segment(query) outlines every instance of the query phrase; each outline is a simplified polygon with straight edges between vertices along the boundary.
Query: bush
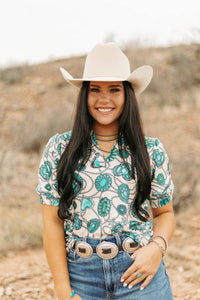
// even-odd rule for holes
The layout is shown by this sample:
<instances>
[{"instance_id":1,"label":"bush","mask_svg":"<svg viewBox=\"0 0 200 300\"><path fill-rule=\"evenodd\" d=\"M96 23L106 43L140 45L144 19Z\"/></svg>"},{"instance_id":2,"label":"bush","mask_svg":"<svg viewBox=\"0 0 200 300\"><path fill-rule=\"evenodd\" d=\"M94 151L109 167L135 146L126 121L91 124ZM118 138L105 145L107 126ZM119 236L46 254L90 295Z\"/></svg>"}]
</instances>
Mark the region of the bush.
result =
<instances>
[{"instance_id":1,"label":"bush","mask_svg":"<svg viewBox=\"0 0 200 300\"><path fill-rule=\"evenodd\" d=\"M13 84L20 83L23 77L30 71L30 67L27 65L21 65L19 66L6 68L4 69L0 69L0 81L9 84Z\"/></svg>"},{"instance_id":2,"label":"bush","mask_svg":"<svg viewBox=\"0 0 200 300\"><path fill-rule=\"evenodd\" d=\"M42 109L38 110L34 109L27 111L25 117L18 126L16 130L15 139L15 144L21 151L26 152L40 152L41 147L46 143L51 136L57 133L62 133L62 132L70 130L72 125L72 105L68 104L68 108L61 108L63 107L53 108L49 107Z\"/></svg>"}]
</instances>

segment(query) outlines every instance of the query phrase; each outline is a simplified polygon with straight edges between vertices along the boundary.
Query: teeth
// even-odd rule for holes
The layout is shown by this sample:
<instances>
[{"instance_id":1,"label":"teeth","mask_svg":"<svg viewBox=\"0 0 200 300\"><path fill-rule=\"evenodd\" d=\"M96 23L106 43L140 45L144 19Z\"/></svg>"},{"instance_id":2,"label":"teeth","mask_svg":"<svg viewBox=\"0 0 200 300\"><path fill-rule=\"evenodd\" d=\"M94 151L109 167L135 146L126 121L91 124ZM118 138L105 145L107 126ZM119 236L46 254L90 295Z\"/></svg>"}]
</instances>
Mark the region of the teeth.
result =
<instances>
[{"instance_id":1,"label":"teeth","mask_svg":"<svg viewBox=\"0 0 200 300\"><path fill-rule=\"evenodd\" d=\"M112 108L106 109L98 108L98 111L103 112L108 112L112 110Z\"/></svg>"}]
</instances>

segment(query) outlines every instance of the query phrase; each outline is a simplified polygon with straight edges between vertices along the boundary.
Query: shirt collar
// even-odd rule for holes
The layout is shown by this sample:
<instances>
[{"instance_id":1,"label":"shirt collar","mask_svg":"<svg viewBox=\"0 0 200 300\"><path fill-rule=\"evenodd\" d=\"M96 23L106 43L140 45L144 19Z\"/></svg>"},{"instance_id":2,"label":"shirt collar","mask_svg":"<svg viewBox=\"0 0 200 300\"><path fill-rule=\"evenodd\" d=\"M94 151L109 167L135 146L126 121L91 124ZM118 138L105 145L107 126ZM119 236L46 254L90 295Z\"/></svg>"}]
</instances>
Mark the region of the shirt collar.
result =
<instances>
[{"instance_id":1,"label":"shirt collar","mask_svg":"<svg viewBox=\"0 0 200 300\"><path fill-rule=\"evenodd\" d=\"M91 133L92 143L92 151L94 152L95 156L92 163L92 167L97 168L101 167L105 167L107 163L114 160L117 154L119 154L119 149L118 140L116 140L116 142L113 146L106 160L103 154L99 148L98 150L98 143L96 139L94 131L92 129ZM122 138L122 145L124 142L124 138Z\"/></svg>"}]
</instances>

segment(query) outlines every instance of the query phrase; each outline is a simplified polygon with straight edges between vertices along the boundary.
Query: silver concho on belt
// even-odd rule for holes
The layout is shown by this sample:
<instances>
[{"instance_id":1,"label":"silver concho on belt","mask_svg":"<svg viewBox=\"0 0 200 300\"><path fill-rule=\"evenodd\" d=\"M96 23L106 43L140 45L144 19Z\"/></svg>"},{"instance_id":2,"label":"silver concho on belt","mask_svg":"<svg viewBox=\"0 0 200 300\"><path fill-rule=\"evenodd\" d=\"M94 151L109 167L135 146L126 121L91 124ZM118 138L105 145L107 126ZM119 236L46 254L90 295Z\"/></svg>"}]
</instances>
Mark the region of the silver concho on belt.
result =
<instances>
[{"instance_id":1,"label":"silver concho on belt","mask_svg":"<svg viewBox=\"0 0 200 300\"><path fill-rule=\"evenodd\" d=\"M86 258L90 257L93 253L93 249L92 249L91 245L86 242L82 241L77 241L79 242L76 242L75 248L77 252L80 257Z\"/></svg>"},{"instance_id":2,"label":"silver concho on belt","mask_svg":"<svg viewBox=\"0 0 200 300\"><path fill-rule=\"evenodd\" d=\"M124 251L129 252L133 252L139 248L140 247L139 243L136 242L132 239L128 237L123 241L123 242L122 246L124 250Z\"/></svg>"},{"instance_id":3,"label":"silver concho on belt","mask_svg":"<svg viewBox=\"0 0 200 300\"><path fill-rule=\"evenodd\" d=\"M118 247L115 243L104 241L103 241L96 246L96 252L98 256L104 259L111 259L115 257L118 253L119 252ZM82 241L77 241L75 245L75 249L79 256L83 258L89 258L93 253L93 249L89 243ZM122 247L124 251L133 253L136 250L140 247L140 245L129 237L127 237L123 242Z\"/></svg>"},{"instance_id":4,"label":"silver concho on belt","mask_svg":"<svg viewBox=\"0 0 200 300\"><path fill-rule=\"evenodd\" d=\"M96 253L97 251L98 256L104 259L110 259L116 256L118 252L118 249L117 245L111 242L108 242L104 241L99 244L98 244L96 248Z\"/></svg>"}]
</instances>

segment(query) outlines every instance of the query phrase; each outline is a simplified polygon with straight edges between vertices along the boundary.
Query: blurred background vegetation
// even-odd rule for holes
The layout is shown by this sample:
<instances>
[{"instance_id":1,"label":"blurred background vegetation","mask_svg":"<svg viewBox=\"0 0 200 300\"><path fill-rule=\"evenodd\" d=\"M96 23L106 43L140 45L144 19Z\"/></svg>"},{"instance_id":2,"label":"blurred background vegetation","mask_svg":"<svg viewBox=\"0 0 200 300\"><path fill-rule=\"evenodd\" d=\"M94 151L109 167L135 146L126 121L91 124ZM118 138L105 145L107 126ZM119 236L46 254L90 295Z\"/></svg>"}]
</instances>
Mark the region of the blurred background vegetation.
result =
<instances>
[{"instance_id":1,"label":"blurred background vegetation","mask_svg":"<svg viewBox=\"0 0 200 300\"><path fill-rule=\"evenodd\" d=\"M0 253L4 254L7 250L17 250L32 247L40 247L42 243L42 222L39 199L35 191L37 184L37 173L39 164L45 145L50 137L56 133L61 133L71 129L74 113L74 109L78 91L66 83L60 74L59 67L64 67L75 77L81 76L84 65L85 56L68 58L30 66L24 65L7 68L0 70L0 103L1 107L0 114L0 161L1 165L0 180ZM164 48L143 48L127 46L123 49L130 61L132 70L144 64L152 65L154 70L154 77L147 90L138 97L139 104L141 111L146 136L155 136L161 139L166 149L170 159L173 180L175 185L174 206L176 212L186 209L199 199L200 193L200 106L200 44L195 43L190 45L181 45Z\"/></svg>"}]
</instances>

